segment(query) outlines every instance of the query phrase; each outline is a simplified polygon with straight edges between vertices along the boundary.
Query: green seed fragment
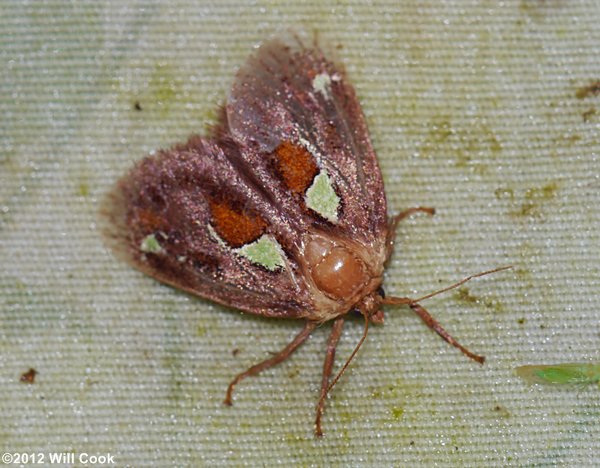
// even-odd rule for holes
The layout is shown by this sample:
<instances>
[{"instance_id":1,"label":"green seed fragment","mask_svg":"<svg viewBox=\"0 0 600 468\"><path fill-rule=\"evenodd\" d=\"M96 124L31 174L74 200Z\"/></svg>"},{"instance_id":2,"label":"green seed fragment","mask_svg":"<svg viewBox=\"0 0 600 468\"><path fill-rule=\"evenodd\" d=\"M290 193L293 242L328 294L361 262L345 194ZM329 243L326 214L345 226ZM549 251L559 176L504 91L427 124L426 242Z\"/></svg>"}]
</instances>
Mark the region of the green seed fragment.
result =
<instances>
[{"instance_id":1,"label":"green seed fragment","mask_svg":"<svg viewBox=\"0 0 600 468\"><path fill-rule=\"evenodd\" d=\"M542 365L533 365L523 366L516 368L517 375L529 383L546 384L586 384L600 382L600 364L574 363L563 363L565 364Z\"/></svg>"}]
</instances>

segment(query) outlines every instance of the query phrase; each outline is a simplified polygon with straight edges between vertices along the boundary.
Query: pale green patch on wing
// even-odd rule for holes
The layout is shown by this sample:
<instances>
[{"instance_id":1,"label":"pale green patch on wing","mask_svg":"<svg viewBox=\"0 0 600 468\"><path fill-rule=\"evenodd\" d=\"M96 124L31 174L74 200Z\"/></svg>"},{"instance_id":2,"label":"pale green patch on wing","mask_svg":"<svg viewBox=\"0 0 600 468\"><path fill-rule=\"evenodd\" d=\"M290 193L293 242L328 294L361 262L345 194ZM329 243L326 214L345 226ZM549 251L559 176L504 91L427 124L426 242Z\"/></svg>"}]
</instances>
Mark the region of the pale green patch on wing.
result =
<instances>
[{"instance_id":1,"label":"pale green patch on wing","mask_svg":"<svg viewBox=\"0 0 600 468\"><path fill-rule=\"evenodd\" d=\"M213 225L208 224L207 226L209 233L209 234L217 243L223 247L227 247L226 243L225 242L218 234L212 226Z\"/></svg>"},{"instance_id":2,"label":"pale green patch on wing","mask_svg":"<svg viewBox=\"0 0 600 468\"><path fill-rule=\"evenodd\" d=\"M262 235L259 239L251 243L236 249L230 249L235 253L248 259L252 262L273 271L281 267L285 267L284 253L278 243L267 235ZM229 248L225 242L216 232L213 227L209 223L208 228L210 236L218 242L222 247Z\"/></svg>"},{"instance_id":3,"label":"pale green patch on wing","mask_svg":"<svg viewBox=\"0 0 600 468\"><path fill-rule=\"evenodd\" d=\"M285 266L283 255L281 248L277 242L266 235L262 235L259 239L236 250L237 253L247 258L254 263L258 264L272 271Z\"/></svg>"},{"instance_id":4,"label":"pale green patch on wing","mask_svg":"<svg viewBox=\"0 0 600 468\"><path fill-rule=\"evenodd\" d=\"M156 238L155 234L151 234L143 238L140 244L140 248L141 252L158 254L164 252L160 244Z\"/></svg>"},{"instance_id":5,"label":"pale green patch on wing","mask_svg":"<svg viewBox=\"0 0 600 468\"><path fill-rule=\"evenodd\" d=\"M311 209L315 211L328 220L334 222L338 220L338 211L340 200L334 189L329 176L326 171L322 171L315 178L312 184L306 192L306 205Z\"/></svg>"},{"instance_id":6,"label":"pale green patch on wing","mask_svg":"<svg viewBox=\"0 0 600 468\"><path fill-rule=\"evenodd\" d=\"M312 84L313 88L318 92L322 94L325 99L328 100L332 97L330 96L331 88L331 77L326 73L320 73L313 78Z\"/></svg>"}]
</instances>

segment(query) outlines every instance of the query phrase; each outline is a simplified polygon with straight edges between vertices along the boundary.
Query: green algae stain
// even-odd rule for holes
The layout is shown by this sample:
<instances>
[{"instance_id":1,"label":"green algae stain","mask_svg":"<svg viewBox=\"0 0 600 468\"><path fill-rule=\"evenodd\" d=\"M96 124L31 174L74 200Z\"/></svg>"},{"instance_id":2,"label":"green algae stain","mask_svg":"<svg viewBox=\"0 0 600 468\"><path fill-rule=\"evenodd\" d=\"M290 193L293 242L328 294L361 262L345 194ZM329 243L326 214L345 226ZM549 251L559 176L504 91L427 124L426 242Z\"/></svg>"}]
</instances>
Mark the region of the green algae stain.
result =
<instances>
[{"instance_id":1,"label":"green algae stain","mask_svg":"<svg viewBox=\"0 0 600 468\"><path fill-rule=\"evenodd\" d=\"M403 379L399 378L389 384L373 387L371 389L370 395L372 399L381 401L386 409L389 421L393 422L397 422L401 420L405 417L406 409L406 404L409 399L414 398L422 391L422 385L415 385L407 384Z\"/></svg>"},{"instance_id":2,"label":"green algae stain","mask_svg":"<svg viewBox=\"0 0 600 468\"><path fill-rule=\"evenodd\" d=\"M559 189L559 185L557 181L553 181L539 188L532 188L527 190L525 194L525 200L548 200L553 199Z\"/></svg>"},{"instance_id":3,"label":"green algae stain","mask_svg":"<svg viewBox=\"0 0 600 468\"><path fill-rule=\"evenodd\" d=\"M287 372L287 377L290 379L294 379L299 376L301 372L301 368L299 366L295 366Z\"/></svg>"},{"instance_id":4,"label":"green algae stain","mask_svg":"<svg viewBox=\"0 0 600 468\"><path fill-rule=\"evenodd\" d=\"M132 103L131 107L136 114L143 115L146 110L150 113L155 112L161 117L165 117L173 108L178 101L183 98L183 84L176 71L176 67L170 64L160 63L156 63L150 74L148 81L147 88L134 93L130 99Z\"/></svg>"},{"instance_id":5,"label":"green algae stain","mask_svg":"<svg viewBox=\"0 0 600 468\"><path fill-rule=\"evenodd\" d=\"M527 189L520 203L511 210L510 213L513 217L539 219L543 217L543 206L550 201L555 198L560 188L560 185L558 181L552 181L540 187L534 187Z\"/></svg>"},{"instance_id":6,"label":"green algae stain","mask_svg":"<svg viewBox=\"0 0 600 468\"><path fill-rule=\"evenodd\" d=\"M173 70L171 65L157 64L150 79L149 85L149 89L156 101L163 104L167 104L175 98L179 87Z\"/></svg>"},{"instance_id":7,"label":"green algae stain","mask_svg":"<svg viewBox=\"0 0 600 468\"><path fill-rule=\"evenodd\" d=\"M592 97L600 94L600 80L596 80L585 86L577 88L574 96L578 99L584 99L588 97Z\"/></svg>"},{"instance_id":8,"label":"green algae stain","mask_svg":"<svg viewBox=\"0 0 600 468\"><path fill-rule=\"evenodd\" d=\"M498 202L504 204L510 216L514 218L538 220L542 219L544 214L544 206L555 198L561 187L559 180L552 180L543 185L531 187L520 193L519 191L509 186L501 186L494 190L494 195Z\"/></svg>"},{"instance_id":9,"label":"green algae stain","mask_svg":"<svg viewBox=\"0 0 600 468\"><path fill-rule=\"evenodd\" d=\"M404 413L404 408L400 406L395 406L391 408L391 414L392 416L395 421L399 421L402 417Z\"/></svg>"},{"instance_id":10,"label":"green algae stain","mask_svg":"<svg viewBox=\"0 0 600 468\"><path fill-rule=\"evenodd\" d=\"M526 281L532 281L532 274L530 270L526 268L516 268L515 267L514 272L517 277L521 282Z\"/></svg>"},{"instance_id":11,"label":"green algae stain","mask_svg":"<svg viewBox=\"0 0 600 468\"><path fill-rule=\"evenodd\" d=\"M498 298L489 296L487 297L482 296L478 296L472 293L468 287L464 286L459 288L455 291L453 295L456 300L468 304L477 305L481 305L496 312L501 312L505 309L502 303Z\"/></svg>"},{"instance_id":12,"label":"green algae stain","mask_svg":"<svg viewBox=\"0 0 600 468\"><path fill-rule=\"evenodd\" d=\"M87 181L81 181L78 185L78 187L77 192L79 196L84 197L88 197L90 193L90 189L89 184Z\"/></svg>"},{"instance_id":13,"label":"green algae stain","mask_svg":"<svg viewBox=\"0 0 600 468\"><path fill-rule=\"evenodd\" d=\"M505 407L502 405L498 404L496 405L495 405L493 409L496 415L500 418L504 419L508 419L512 416L511 415L510 411Z\"/></svg>"},{"instance_id":14,"label":"green algae stain","mask_svg":"<svg viewBox=\"0 0 600 468\"><path fill-rule=\"evenodd\" d=\"M497 200L503 200L507 199L513 201L514 199L514 191L512 188L506 187L500 187L494 191L494 194Z\"/></svg>"},{"instance_id":15,"label":"green algae stain","mask_svg":"<svg viewBox=\"0 0 600 468\"><path fill-rule=\"evenodd\" d=\"M503 147L500 141L492 129L485 124L477 123L471 125L457 124L453 123L450 117L441 115L432 119L428 126L429 130L427 135L420 148L420 152L425 157L448 156L454 160L455 167L462 169L467 169L471 172L479 174L487 173L486 159L501 152Z\"/></svg>"},{"instance_id":16,"label":"green algae stain","mask_svg":"<svg viewBox=\"0 0 600 468\"><path fill-rule=\"evenodd\" d=\"M454 294L454 296L457 300L471 304L476 304L480 302L480 298L476 296L471 293L468 287L460 287Z\"/></svg>"}]
</instances>

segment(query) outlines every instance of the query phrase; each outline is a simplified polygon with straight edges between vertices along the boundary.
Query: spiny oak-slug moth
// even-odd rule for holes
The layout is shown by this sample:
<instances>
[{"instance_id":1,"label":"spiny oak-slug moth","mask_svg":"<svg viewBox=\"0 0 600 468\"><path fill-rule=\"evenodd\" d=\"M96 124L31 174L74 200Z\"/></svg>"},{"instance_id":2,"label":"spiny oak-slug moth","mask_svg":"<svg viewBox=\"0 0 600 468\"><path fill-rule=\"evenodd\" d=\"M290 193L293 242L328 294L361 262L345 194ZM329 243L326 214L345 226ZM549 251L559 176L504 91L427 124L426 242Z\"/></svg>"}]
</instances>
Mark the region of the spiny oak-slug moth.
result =
<instances>
[{"instance_id":1,"label":"spiny oak-slug moth","mask_svg":"<svg viewBox=\"0 0 600 468\"><path fill-rule=\"evenodd\" d=\"M281 352L237 375L227 389L225 403L231 405L233 388L241 381L283 361L300 346L321 323L334 321L328 341L315 422L315 435L322 435L321 423L326 397L366 338L369 323L383 324L382 304L408 305L442 338L481 364L485 359L467 350L449 335L418 302L441 291L417 299L385 297L382 286L385 265L392 251L396 227L401 219L415 212L434 213L432 208L418 207L389 218L381 173L358 99L342 68L326 58L315 40L309 45L293 33L264 43L238 72L220 118L207 137L193 136L186 142L138 162L108 196L103 208L106 239L117 255L141 271L171 286L246 312L274 318L296 318L304 321L304 328ZM364 333L358 345L335 378L331 380L335 351L347 313L358 310L365 320Z\"/></svg>"}]
</instances>

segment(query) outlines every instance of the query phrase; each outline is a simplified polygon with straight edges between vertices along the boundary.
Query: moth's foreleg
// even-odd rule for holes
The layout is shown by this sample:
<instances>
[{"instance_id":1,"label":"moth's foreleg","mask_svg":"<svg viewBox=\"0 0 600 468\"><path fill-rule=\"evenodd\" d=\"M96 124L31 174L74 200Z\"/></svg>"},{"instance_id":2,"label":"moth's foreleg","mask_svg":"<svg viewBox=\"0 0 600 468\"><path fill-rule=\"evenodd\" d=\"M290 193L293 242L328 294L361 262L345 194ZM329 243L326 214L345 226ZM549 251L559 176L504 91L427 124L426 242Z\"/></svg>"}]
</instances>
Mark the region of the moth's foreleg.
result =
<instances>
[{"instance_id":1,"label":"moth's foreleg","mask_svg":"<svg viewBox=\"0 0 600 468\"><path fill-rule=\"evenodd\" d=\"M414 207L402 211L396 215L392 216L390 220L390 227L393 232L396 230L398 223L407 217L411 216L413 214L422 212L430 215L435 215L435 209L431 207Z\"/></svg>"},{"instance_id":2,"label":"moth's foreleg","mask_svg":"<svg viewBox=\"0 0 600 468\"><path fill-rule=\"evenodd\" d=\"M247 377L257 375L262 371L278 364L285 360L308 338L317 325L316 323L307 321L304 327L301 331L287 346L274 356L251 367L245 371L237 375L229 384L224 402L227 405L232 405L232 393L236 385L241 381Z\"/></svg>"},{"instance_id":3,"label":"moth's foreleg","mask_svg":"<svg viewBox=\"0 0 600 468\"><path fill-rule=\"evenodd\" d=\"M321 427L321 420L329 387L329 383L334 362L337 345L341 336L344 321L343 317L338 317L334 322L330 335L328 339L326 354L324 362L320 395L316 409L315 430L315 434L319 437L323 435Z\"/></svg>"},{"instance_id":4,"label":"moth's foreleg","mask_svg":"<svg viewBox=\"0 0 600 468\"><path fill-rule=\"evenodd\" d=\"M435 320L427 310L419 304L419 302L456 288L469 281L476 278L512 268L512 266L505 266L485 271L477 274L471 275L447 287L433 292L416 299L405 297L387 297L379 296L380 304L407 305L433 330L447 342L459 349L470 358L482 364L485 360L485 357L473 353L463 346L448 333L437 320Z\"/></svg>"},{"instance_id":5,"label":"moth's foreleg","mask_svg":"<svg viewBox=\"0 0 600 468\"><path fill-rule=\"evenodd\" d=\"M409 302L408 305L423 321L427 326L433 330L448 343L462 351L465 355L483 365L486 357L475 354L463 346L447 332L437 320L424 308L419 304L415 302Z\"/></svg>"},{"instance_id":6,"label":"moth's foreleg","mask_svg":"<svg viewBox=\"0 0 600 468\"><path fill-rule=\"evenodd\" d=\"M425 213L429 215L435 215L435 209L431 207L414 207L403 211L389 218L387 243L388 247L388 256L392 250L397 227L399 222L415 213Z\"/></svg>"}]
</instances>

